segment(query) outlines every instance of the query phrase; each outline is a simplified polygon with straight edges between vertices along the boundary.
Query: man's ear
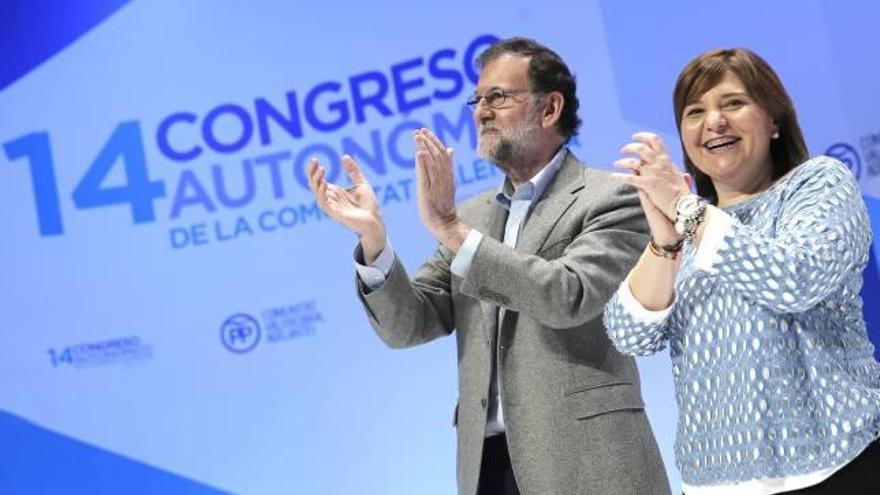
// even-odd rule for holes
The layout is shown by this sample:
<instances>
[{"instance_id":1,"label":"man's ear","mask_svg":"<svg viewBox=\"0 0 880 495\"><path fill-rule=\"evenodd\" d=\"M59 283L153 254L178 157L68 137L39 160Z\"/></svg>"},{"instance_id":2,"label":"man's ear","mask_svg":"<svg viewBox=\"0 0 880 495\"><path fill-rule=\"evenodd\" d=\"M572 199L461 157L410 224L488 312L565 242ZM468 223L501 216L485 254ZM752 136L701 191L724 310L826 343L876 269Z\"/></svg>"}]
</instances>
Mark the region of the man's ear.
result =
<instances>
[{"instance_id":1,"label":"man's ear","mask_svg":"<svg viewBox=\"0 0 880 495\"><path fill-rule=\"evenodd\" d=\"M547 102L544 108L541 121L542 127L546 128L555 127L561 118L562 110L565 103L564 98L561 92L556 91L547 94Z\"/></svg>"}]
</instances>

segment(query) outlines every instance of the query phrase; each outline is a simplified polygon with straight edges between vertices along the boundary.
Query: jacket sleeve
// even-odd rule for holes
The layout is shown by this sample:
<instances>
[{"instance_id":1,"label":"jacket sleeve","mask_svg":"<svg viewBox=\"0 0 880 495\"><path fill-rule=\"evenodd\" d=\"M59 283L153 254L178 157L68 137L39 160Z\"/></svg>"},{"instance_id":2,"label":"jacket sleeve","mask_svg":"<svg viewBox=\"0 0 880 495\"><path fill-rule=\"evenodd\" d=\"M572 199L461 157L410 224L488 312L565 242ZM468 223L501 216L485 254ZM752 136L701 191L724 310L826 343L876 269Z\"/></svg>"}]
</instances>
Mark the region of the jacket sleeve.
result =
<instances>
[{"instance_id":1,"label":"jacket sleeve","mask_svg":"<svg viewBox=\"0 0 880 495\"><path fill-rule=\"evenodd\" d=\"M662 350L667 346L669 338L668 320L676 301L671 304L669 308L661 311L648 311L635 298L628 287L629 277L621 285L604 309L604 322L608 336L616 348L623 354L645 356L650 355Z\"/></svg>"},{"instance_id":2,"label":"jacket sleeve","mask_svg":"<svg viewBox=\"0 0 880 495\"><path fill-rule=\"evenodd\" d=\"M423 343L451 333L454 325L454 316L450 283L450 271L449 266L452 256L450 252L441 246L429 260L423 264L413 279L409 279L404 267L396 256L390 272L384 283L373 290L368 289L356 275L356 282L358 295L364 305L372 326L385 344L393 348L406 348Z\"/></svg>"},{"instance_id":3,"label":"jacket sleeve","mask_svg":"<svg viewBox=\"0 0 880 495\"><path fill-rule=\"evenodd\" d=\"M595 191L582 190L579 194L592 196L584 203L589 205L583 215L579 232L570 239L559 257L547 260L536 254L529 254L517 251L486 235L479 244L470 268L461 285L461 291L467 295L505 307L529 316L545 326L560 329L578 326L600 316L603 308L620 282L632 267L647 242L647 225L635 191L629 187L616 184L597 196Z\"/></svg>"},{"instance_id":4,"label":"jacket sleeve","mask_svg":"<svg viewBox=\"0 0 880 495\"><path fill-rule=\"evenodd\" d=\"M871 240L870 226L865 205L853 176L842 163L827 157L819 157L799 166L784 192L783 204L774 233L760 232L731 218L711 266L717 277L748 299L777 313L798 313L809 309L836 291L847 290L846 282L861 273L866 264Z\"/></svg>"}]
</instances>

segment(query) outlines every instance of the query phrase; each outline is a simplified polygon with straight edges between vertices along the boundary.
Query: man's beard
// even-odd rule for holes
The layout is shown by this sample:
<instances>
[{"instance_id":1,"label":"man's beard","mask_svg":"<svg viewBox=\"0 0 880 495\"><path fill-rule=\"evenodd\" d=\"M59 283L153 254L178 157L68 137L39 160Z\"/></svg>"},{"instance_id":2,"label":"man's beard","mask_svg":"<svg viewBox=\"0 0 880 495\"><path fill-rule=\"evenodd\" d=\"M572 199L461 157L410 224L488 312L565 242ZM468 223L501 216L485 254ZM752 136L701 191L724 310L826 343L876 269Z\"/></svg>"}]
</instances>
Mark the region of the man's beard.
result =
<instances>
[{"instance_id":1,"label":"man's beard","mask_svg":"<svg viewBox=\"0 0 880 495\"><path fill-rule=\"evenodd\" d=\"M539 114L531 107L520 125L508 131L507 135L500 135L492 148L487 149L488 145L481 135L487 129L495 129L495 132L503 132L490 124L482 126L480 140L478 144L478 153L484 159L496 165L504 171L518 168L527 162L529 154L534 152L532 144L533 131L539 128Z\"/></svg>"}]
</instances>

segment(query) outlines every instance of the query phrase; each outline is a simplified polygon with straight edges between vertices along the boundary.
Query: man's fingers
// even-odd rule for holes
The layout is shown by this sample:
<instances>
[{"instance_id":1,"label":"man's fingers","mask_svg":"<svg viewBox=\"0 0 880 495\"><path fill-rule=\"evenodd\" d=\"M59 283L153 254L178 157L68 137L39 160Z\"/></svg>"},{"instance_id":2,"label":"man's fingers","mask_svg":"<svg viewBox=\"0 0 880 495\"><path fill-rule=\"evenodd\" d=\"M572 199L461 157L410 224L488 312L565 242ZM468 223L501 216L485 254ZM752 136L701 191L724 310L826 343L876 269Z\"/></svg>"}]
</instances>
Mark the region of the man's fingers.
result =
<instances>
[{"instance_id":1,"label":"man's fingers","mask_svg":"<svg viewBox=\"0 0 880 495\"><path fill-rule=\"evenodd\" d=\"M315 185L315 191L325 190L327 182L325 176L326 172L323 168L319 168L316 172L314 177Z\"/></svg>"},{"instance_id":2,"label":"man's fingers","mask_svg":"<svg viewBox=\"0 0 880 495\"><path fill-rule=\"evenodd\" d=\"M416 147L417 151L427 151L426 144L427 146L427 141L419 138L422 136L420 130L417 129L413 131L413 137Z\"/></svg>"},{"instance_id":3,"label":"man's fingers","mask_svg":"<svg viewBox=\"0 0 880 495\"><path fill-rule=\"evenodd\" d=\"M325 177L325 172L323 169L319 169L316 179L316 187L314 193L319 204L319 206L322 204L326 204L328 185L329 185Z\"/></svg>"},{"instance_id":4,"label":"man's fingers","mask_svg":"<svg viewBox=\"0 0 880 495\"><path fill-rule=\"evenodd\" d=\"M308 173L308 180L309 186L315 196L317 205L326 212L330 207L328 200L328 189L329 185L326 179L326 170L320 166L316 158L311 158Z\"/></svg>"},{"instance_id":5,"label":"man's fingers","mask_svg":"<svg viewBox=\"0 0 880 495\"><path fill-rule=\"evenodd\" d=\"M328 182L321 177L316 183L314 190L314 194L316 199L317 206L326 212L329 210L328 204Z\"/></svg>"},{"instance_id":6,"label":"man's fingers","mask_svg":"<svg viewBox=\"0 0 880 495\"><path fill-rule=\"evenodd\" d=\"M350 155L346 154L342 156L342 163L353 185L357 186L367 184L367 181L354 160Z\"/></svg>"},{"instance_id":7,"label":"man's fingers","mask_svg":"<svg viewBox=\"0 0 880 495\"><path fill-rule=\"evenodd\" d=\"M428 157L428 151L417 151L415 158L416 158L417 183L421 191L428 191L430 188L430 176L427 165Z\"/></svg>"},{"instance_id":8,"label":"man's fingers","mask_svg":"<svg viewBox=\"0 0 880 495\"><path fill-rule=\"evenodd\" d=\"M447 150L446 146L442 142L430 129L426 128L422 128L421 131L423 135L427 137L427 138L434 146L438 150Z\"/></svg>"},{"instance_id":9,"label":"man's fingers","mask_svg":"<svg viewBox=\"0 0 880 495\"><path fill-rule=\"evenodd\" d=\"M441 154L440 156L441 149L438 149L435 142L433 142L421 129L415 131L415 139L420 148L425 151L433 162L436 163L441 159Z\"/></svg>"},{"instance_id":10,"label":"man's fingers","mask_svg":"<svg viewBox=\"0 0 880 495\"><path fill-rule=\"evenodd\" d=\"M311 158L307 173L308 173L308 183L310 188L313 192L317 192L318 181L318 177L319 173L322 169L319 164L315 157Z\"/></svg>"}]
</instances>

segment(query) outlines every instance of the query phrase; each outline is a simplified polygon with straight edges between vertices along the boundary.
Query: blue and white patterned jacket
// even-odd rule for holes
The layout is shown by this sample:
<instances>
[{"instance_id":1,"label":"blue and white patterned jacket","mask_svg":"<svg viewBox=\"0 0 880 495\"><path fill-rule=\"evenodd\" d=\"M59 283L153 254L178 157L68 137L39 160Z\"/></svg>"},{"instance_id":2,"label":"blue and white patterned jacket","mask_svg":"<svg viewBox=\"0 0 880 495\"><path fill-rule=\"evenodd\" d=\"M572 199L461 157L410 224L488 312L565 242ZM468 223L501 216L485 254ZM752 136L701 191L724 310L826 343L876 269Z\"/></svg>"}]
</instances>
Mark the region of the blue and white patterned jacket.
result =
<instances>
[{"instance_id":1,"label":"blue and white patterned jacket","mask_svg":"<svg viewBox=\"0 0 880 495\"><path fill-rule=\"evenodd\" d=\"M880 434L880 366L873 357L874 349L867 336L859 293L871 243L870 222L856 182L844 164L827 157L815 157L796 168L764 192L727 208L716 224L716 246L686 247L675 287L676 298L670 309L658 314L636 307L626 281L605 308L605 322L609 336L620 351L634 355L650 355L669 345L679 412L676 446L677 464L687 485L733 484L763 478L780 478L815 472L849 462ZM693 261L704 247L709 251L709 267L696 268Z\"/></svg>"}]
</instances>

